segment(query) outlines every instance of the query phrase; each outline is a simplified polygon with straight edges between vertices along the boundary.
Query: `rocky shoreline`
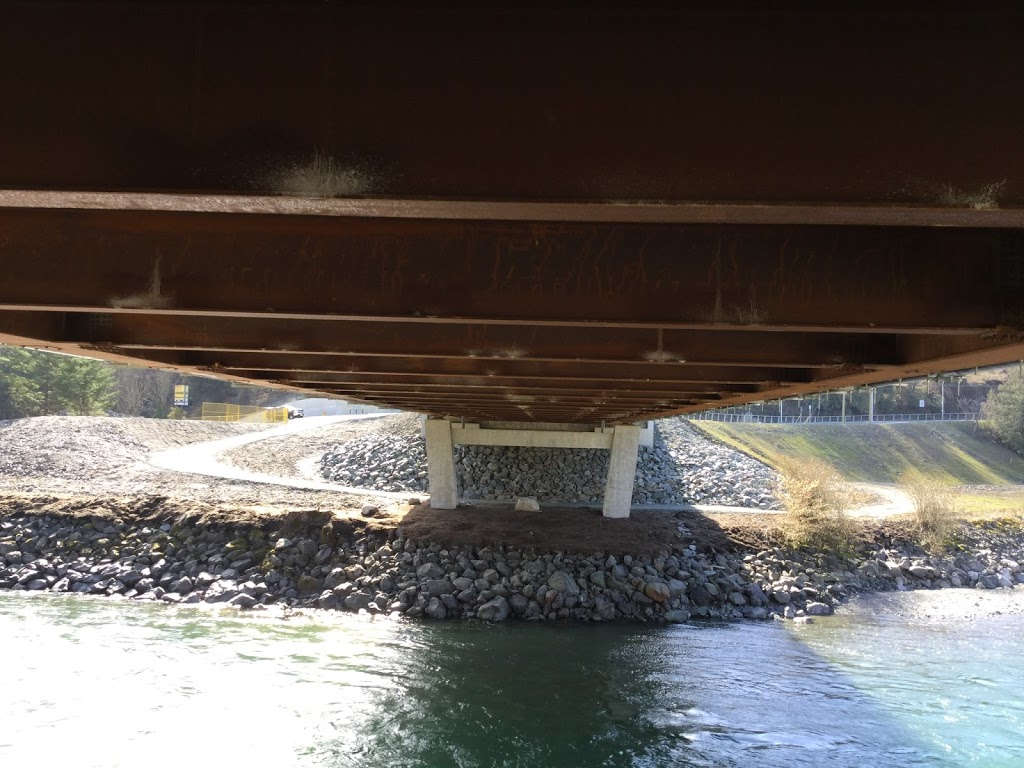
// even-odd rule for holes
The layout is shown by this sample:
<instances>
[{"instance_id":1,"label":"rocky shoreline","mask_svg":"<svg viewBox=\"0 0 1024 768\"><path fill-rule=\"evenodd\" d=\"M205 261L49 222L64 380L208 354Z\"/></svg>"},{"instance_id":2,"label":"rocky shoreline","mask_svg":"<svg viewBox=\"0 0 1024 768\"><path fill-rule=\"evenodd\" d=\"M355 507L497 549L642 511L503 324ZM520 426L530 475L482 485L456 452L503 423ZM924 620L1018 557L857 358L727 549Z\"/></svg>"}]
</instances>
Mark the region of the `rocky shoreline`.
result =
<instances>
[{"instance_id":1,"label":"rocky shoreline","mask_svg":"<svg viewBox=\"0 0 1024 768\"><path fill-rule=\"evenodd\" d=\"M851 594L870 591L954 588L999 589L1024 584L1024 534L1018 522L988 522L962 528L959 553L931 556L885 527L876 528L853 560L838 562L810 553L769 546L763 549L736 546L728 550L698 543L657 554L545 552L511 547L457 547L409 539L401 527L379 527L317 511L238 518L184 514L158 499L140 499L114 512L100 509L55 511L9 510L0 520L0 589L114 596L139 600L189 604L206 603L250 609L273 605L355 611L412 618L485 620L682 622L692 619L797 619L829 614Z\"/></svg>"}]
</instances>

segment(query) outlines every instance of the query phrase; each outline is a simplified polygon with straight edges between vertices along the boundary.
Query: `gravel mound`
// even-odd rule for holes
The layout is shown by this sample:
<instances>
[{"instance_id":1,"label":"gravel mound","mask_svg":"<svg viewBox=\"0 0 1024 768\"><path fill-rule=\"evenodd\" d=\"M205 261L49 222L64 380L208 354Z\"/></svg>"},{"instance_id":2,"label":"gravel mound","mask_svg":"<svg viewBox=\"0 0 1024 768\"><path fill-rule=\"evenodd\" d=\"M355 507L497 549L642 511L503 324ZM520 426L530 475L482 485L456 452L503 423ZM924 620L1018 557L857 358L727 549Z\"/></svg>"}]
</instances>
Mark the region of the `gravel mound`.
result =
<instances>
[{"instance_id":1,"label":"gravel mound","mask_svg":"<svg viewBox=\"0 0 1024 768\"><path fill-rule=\"evenodd\" d=\"M776 509L779 505L773 494L777 474L766 465L709 438L681 418L657 422L654 449L640 448L633 500L634 504L670 504L691 503ZM601 502L610 456L607 450L468 446L455 446L455 458L461 497L468 499L498 500L530 495L544 502ZM320 460L321 473L329 480L350 486L393 492L422 492L428 488L425 445L417 417L404 416L380 421L380 430L329 450Z\"/></svg>"},{"instance_id":2,"label":"gravel mound","mask_svg":"<svg viewBox=\"0 0 1024 768\"><path fill-rule=\"evenodd\" d=\"M119 473L124 467L144 460L149 453L190 443L221 438L265 428L261 425L207 422L160 420L137 418L49 416L0 422L0 475L23 477L43 476L51 478L78 479L84 475L93 476Z\"/></svg>"}]
</instances>

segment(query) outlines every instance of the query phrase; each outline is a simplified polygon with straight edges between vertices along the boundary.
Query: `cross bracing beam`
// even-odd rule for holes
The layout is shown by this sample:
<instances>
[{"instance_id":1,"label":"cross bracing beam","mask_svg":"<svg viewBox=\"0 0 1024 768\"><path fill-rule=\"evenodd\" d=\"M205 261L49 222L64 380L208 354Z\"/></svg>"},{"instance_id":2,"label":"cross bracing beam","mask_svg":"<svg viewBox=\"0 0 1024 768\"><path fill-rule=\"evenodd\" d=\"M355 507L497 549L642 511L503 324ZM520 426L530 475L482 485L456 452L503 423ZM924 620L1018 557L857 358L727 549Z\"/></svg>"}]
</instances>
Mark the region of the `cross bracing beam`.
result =
<instances>
[{"instance_id":1,"label":"cross bracing beam","mask_svg":"<svg viewBox=\"0 0 1024 768\"><path fill-rule=\"evenodd\" d=\"M342 313L331 313L190 309L186 310L157 306L133 306L105 307L100 310L94 305L19 304L15 305L0 303L0 309L11 316L35 313L47 313L125 316L136 318L155 317L178 318L212 318L237 320L298 321L366 323L379 323L404 327L412 325L438 326L442 329L452 326L486 327L521 326L525 323L538 328L643 329L652 331L665 330L738 330L762 332L805 333L897 334L910 333L921 335L982 335L1002 331L1004 326L957 327L953 326L880 326L876 324L762 324L752 325L742 322L678 322L668 319L653 321L608 320L604 319L579 320L535 317L530 319L446 316L347 315Z\"/></svg>"},{"instance_id":2,"label":"cross bracing beam","mask_svg":"<svg viewBox=\"0 0 1024 768\"><path fill-rule=\"evenodd\" d=\"M593 222L633 224L717 224L887 226L934 226L978 228L1023 228L1024 222L1019 208L993 208L971 209L934 204L816 205L787 203L775 204L702 202L546 202L542 201L376 198L301 198L245 194L209 194L98 192L0 189L0 207L82 210L266 214L358 218L372 217L482 221Z\"/></svg>"},{"instance_id":3,"label":"cross bracing beam","mask_svg":"<svg viewBox=\"0 0 1024 768\"><path fill-rule=\"evenodd\" d=\"M1023 289L1010 280L1024 255L1024 233L1017 230L702 225L680 226L336 219L308 217L19 210L0 210L5 255L32 255L7 261L3 306L91 307L100 313L109 308L162 307L197 312L224 311L500 318L526 324L538 319L713 323L903 327L997 328L1020 326ZM61 282L39 282L39 273L61 274Z\"/></svg>"},{"instance_id":4,"label":"cross bracing beam","mask_svg":"<svg viewBox=\"0 0 1024 768\"><path fill-rule=\"evenodd\" d=\"M403 371L379 371L358 373L326 370L285 368L255 368L251 369L230 369L232 374L245 378L257 378L270 376L291 383L303 383L300 378L307 379L310 384L328 385L334 382L346 383L402 382L411 384L424 383L429 384L464 383L468 386L544 386L554 384L567 384L568 388L590 384L610 384L623 386L632 389L644 389L645 385L655 386L659 385L682 386L688 385L709 386L714 392L730 384L749 386L771 385L776 387L792 381L766 378L750 380L732 379L721 377L700 379L694 378L637 378L606 376L593 377L548 375L528 376L510 374L494 375L474 375L426 374ZM765 376L778 371L763 369L757 374ZM810 377L803 377L796 381L808 381ZM729 374L736 376L736 369Z\"/></svg>"},{"instance_id":5,"label":"cross bracing beam","mask_svg":"<svg viewBox=\"0 0 1024 768\"><path fill-rule=\"evenodd\" d=\"M977 331L971 336L959 330L944 337L936 333L776 332L766 336L758 326L692 330L654 328L606 329L599 333L588 327L564 328L526 325L493 327L449 326L441 334L436 327L376 322L278 320L270 318L230 318L146 316L103 313L0 312L0 318L9 332L68 343L111 345L131 354L166 351L250 352L280 357L295 354L436 358L525 359L538 361L585 360L596 362L623 362L632 360L699 365L758 365L758 357L776 366L827 367L843 364L873 366L899 365L908 361L908 354L919 348L932 350L966 343L993 333Z\"/></svg>"},{"instance_id":6,"label":"cross bracing beam","mask_svg":"<svg viewBox=\"0 0 1024 768\"><path fill-rule=\"evenodd\" d=\"M400 392L404 393L459 392L471 394L475 391L530 394L549 397L568 394L579 395L599 395L603 393L615 394L616 390L608 388L600 389L577 387L539 387L468 385L458 384L424 385L364 383L346 385L330 384L314 381L296 380L288 383L328 388L335 392L376 392L384 394ZM717 393L721 392L721 388L707 385L681 387L677 389L655 389L633 385L624 390L642 397L672 397L682 395ZM758 392L758 385L750 384L734 385L729 388L729 392Z\"/></svg>"}]
</instances>

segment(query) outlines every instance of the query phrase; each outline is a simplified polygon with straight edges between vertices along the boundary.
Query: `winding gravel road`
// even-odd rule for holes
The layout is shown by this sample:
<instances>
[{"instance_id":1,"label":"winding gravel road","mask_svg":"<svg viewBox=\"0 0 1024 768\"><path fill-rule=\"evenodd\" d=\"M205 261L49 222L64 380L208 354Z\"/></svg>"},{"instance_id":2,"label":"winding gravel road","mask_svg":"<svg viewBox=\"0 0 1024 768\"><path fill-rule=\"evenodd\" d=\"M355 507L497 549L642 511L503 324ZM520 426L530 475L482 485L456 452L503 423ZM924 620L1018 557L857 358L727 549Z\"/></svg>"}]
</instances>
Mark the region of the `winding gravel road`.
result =
<instances>
[{"instance_id":1,"label":"winding gravel road","mask_svg":"<svg viewBox=\"0 0 1024 768\"><path fill-rule=\"evenodd\" d=\"M406 499L410 494L380 492L298 477L257 472L220 460L221 456L233 450L253 443L295 436L318 430L324 430L337 424L383 418L381 414L350 415L312 417L293 420L279 426L255 433L236 435L206 442L197 443L152 454L148 459L151 464L160 469L239 481L277 485L306 490L333 491L351 494L364 494L369 497L392 499Z\"/></svg>"}]
</instances>

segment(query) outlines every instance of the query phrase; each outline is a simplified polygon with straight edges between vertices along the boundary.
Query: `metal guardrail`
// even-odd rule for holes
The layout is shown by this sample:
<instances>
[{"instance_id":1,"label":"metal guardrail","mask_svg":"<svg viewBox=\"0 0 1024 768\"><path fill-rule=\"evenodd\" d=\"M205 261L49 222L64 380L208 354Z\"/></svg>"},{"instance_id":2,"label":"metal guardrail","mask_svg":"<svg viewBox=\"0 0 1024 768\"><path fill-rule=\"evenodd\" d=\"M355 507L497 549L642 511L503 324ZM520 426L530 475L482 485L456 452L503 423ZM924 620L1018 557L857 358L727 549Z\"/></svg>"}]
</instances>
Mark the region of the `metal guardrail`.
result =
<instances>
[{"instance_id":1,"label":"metal guardrail","mask_svg":"<svg viewBox=\"0 0 1024 768\"><path fill-rule=\"evenodd\" d=\"M980 413L916 414L877 414L870 421L868 415L849 415L844 418L840 416L801 417L797 416L764 416L755 414L706 412L687 416L690 420L729 423L796 424L840 424L863 423L900 423L923 422L971 422L980 420Z\"/></svg>"}]
</instances>

